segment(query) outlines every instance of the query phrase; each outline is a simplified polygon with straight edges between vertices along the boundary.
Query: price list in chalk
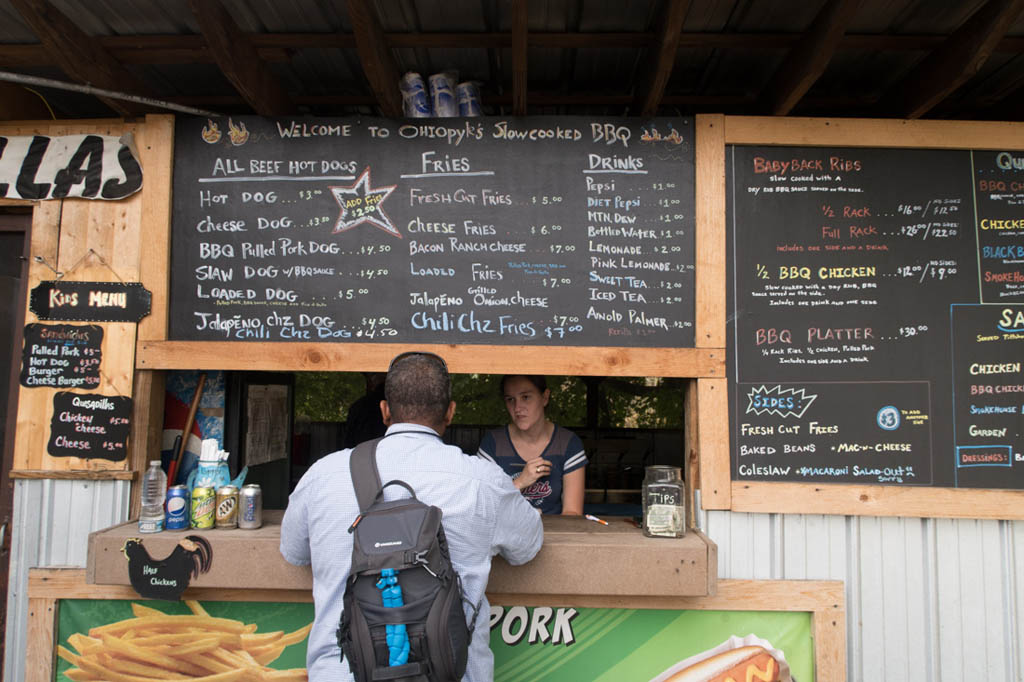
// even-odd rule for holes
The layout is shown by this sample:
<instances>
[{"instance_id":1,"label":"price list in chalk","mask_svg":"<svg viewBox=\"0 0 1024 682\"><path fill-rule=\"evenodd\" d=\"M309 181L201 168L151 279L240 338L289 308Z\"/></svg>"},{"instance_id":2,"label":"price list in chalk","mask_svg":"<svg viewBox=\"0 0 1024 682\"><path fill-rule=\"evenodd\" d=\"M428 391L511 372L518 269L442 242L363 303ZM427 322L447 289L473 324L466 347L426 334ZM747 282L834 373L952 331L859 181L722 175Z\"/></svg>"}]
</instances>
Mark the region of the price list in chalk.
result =
<instances>
[{"instance_id":1,"label":"price list in chalk","mask_svg":"<svg viewBox=\"0 0 1024 682\"><path fill-rule=\"evenodd\" d=\"M729 232L730 291L729 360L733 472L735 479L911 485L953 485L951 459L934 456L951 448L951 422L949 304L975 301L978 295L969 152L825 148L737 147L730 149Z\"/></svg>"},{"instance_id":2,"label":"price list in chalk","mask_svg":"<svg viewBox=\"0 0 1024 682\"><path fill-rule=\"evenodd\" d=\"M20 379L21 385L29 388L44 387L93 389L100 384L101 349L104 331L99 325L33 324L25 325Z\"/></svg>"},{"instance_id":3,"label":"price list in chalk","mask_svg":"<svg viewBox=\"0 0 1024 682\"><path fill-rule=\"evenodd\" d=\"M47 449L48 454L55 457L77 457L85 459L124 460L127 453L127 444L130 433L131 398L126 397L66 392L56 392L53 399L53 412Z\"/></svg>"},{"instance_id":4,"label":"price list in chalk","mask_svg":"<svg viewBox=\"0 0 1024 682\"><path fill-rule=\"evenodd\" d=\"M986 303L1024 303L1024 150L972 151L972 166L974 174L980 278L982 289L982 301Z\"/></svg>"},{"instance_id":5,"label":"price list in chalk","mask_svg":"<svg viewBox=\"0 0 1024 682\"><path fill-rule=\"evenodd\" d=\"M967 153L896 150L805 149L736 147L731 160L740 173L732 194L736 228L731 237L737 254L733 306L744 313L734 326L740 378L759 380L770 377L811 380L818 378L823 364L835 379L887 378L895 374L917 377L930 375L929 355L921 352L922 344L943 344L947 302L970 300L976 286L972 216L965 206L970 200ZM930 181L917 183L926 173Z\"/></svg>"},{"instance_id":6,"label":"price list in chalk","mask_svg":"<svg viewBox=\"0 0 1024 682\"><path fill-rule=\"evenodd\" d=\"M954 432L956 483L961 486L1024 489L1024 422L1020 413L1024 402L1024 305L1007 303L1000 305L951 305L951 324L953 331L953 353L952 360L954 379L951 391L955 407Z\"/></svg>"},{"instance_id":7,"label":"price list in chalk","mask_svg":"<svg viewBox=\"0 0 1024 682\"><path fill-rule=\"evenodd\" d=\"M172 258L171 338L224 340L375 341L591 345L692 346L694 341L693 124L689 119L655 119L644 124L570 119L532 119L523 123L484 119L449 126L380 120L369 123L322 123L314 128L320 139L291 123L253 118L244 144L207 141L208 121L179 120Z\"/></svg>"}]
</instances>

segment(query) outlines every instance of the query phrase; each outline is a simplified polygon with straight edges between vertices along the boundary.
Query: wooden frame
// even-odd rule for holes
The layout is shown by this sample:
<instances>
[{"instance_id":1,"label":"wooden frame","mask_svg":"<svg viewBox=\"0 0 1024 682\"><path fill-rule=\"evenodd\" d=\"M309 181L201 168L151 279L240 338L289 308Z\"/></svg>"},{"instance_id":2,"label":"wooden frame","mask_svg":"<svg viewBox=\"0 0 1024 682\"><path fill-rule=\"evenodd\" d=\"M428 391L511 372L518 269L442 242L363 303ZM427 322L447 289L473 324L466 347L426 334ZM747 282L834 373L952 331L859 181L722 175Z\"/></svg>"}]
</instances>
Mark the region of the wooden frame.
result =
<instances>
[{"instance_id":1,"label":"wooden frame","mask_svg":"<svg viewBox=\"0 0 1024 682\"><path fill-rule=\"evenodd\" d=\"M794 581L724 580L719 582L717 595L707 597L565 597L495 594L487 595L493 605L550 606L569 606L593 608L687 609L692 610L809 611L814 642L815 674L816 682L838 682L846 679L846 613L844 585L841 581ZM138 600L140 596L129 586L92 585L85 583L85 569L30 569L28 590L29 612L25 682L52 682L55 666L57 602L61 599L111 599ZM212 588L189 588L186 597L202 600L306 602L312 601L311 592L292 590L255 590Z\"/></svg>"},{"instance_id":2,"label":"wooden frame","mask_svg":"<svg viewBox=\"0 0 1024 682\"><path fill-rule=\"evenodd\" d=\"M168 294L171 242L171 201L154 198L144 209L147 221L147 247L143 253L142 283L154 293L153 315L140 322L135 366L139 373L159 375L159 370L188 369L242 371L384 371L395 354L414 349L434 351L444 356L453 372L568 374L580 376L651 376L696 378L697 389L687 401L687 414L704 414L703 422L714 424L714 414L726 405L725 376L725 128L723 115L699 115L695 117L695 155L711 162L696 164L695 285L695 340L693 348L655 348L540 346L536 347L458 344L299 343L260 343L259 353L240 353L240 342L167 341ZM716 505L728 504L729 486L716 486L715 464L724 461L728 478L728 428L707 427L686 451L702 454L701 485ZM164 137L172 145L174 128L168 117L150 117L169 129ZM171 167L160 163L158 182L170 184Z\"/></svg>"},{"instance_id":3,"label":"wooden frame","mask_svg":"<svg viewBox=\"0 0 1024 682\"><path fill-rule=\"evenodd\" d=\"M171 234L171 208L174 125L171 116L149 116L143 126L102 121L70 124L7 124L3 129L15 135L43 131L53 134L115 129L136 130L147 175L141 206L141 242L131 264L119 252L115 266L130 271L136 261L139 280L154 293L152 314L138 325L133 375L125 377L129 385L137 385L131 462L128 471L110 475L122 477L141 466L146 454L158 441L163 398L162 369L203 369L303 371L380 371L397 352L422 347L444 354L454 372L491 372L569 373L584 376L655 376L695 378L696 388L687 401L687 420L698 427L688 448L695 452L703 508L765 512L935 516L978 518L1024 518L1019 491L855 485L823 485L732 481L729 448L727 382L725 374L726 278L725 217L725 150L731 144L958 149L1020 148L1024 123L749 117L698 115L696 119L695 348L660 348L520 346L306 343L263 343L258 354L240 354L238 342L186 342L166 340ZM33 252L56 262L58 226L69 219L51 201L35 205ZM101 237L93 228L66 246L62 238L60 253L81 251L87 244L81 240ZM25 423L16 431L19 439L37 438L42 430ZM18 468L31 477L40 467L29 463ZM68 201L64 213L82 212L81 206ZM34 441L22 445L35 453L39 445ZM33 271L30 276L37 281L43 274Z\"/></svg>"},{"instance_id":4,"label":"wooden frame","mask_svg":"<svg viewBox=\"0 0 1024 682\"><path fill-rule=\"evenodd\" d=\"M27 285L29 291L42 281L55 279L54 270L67 271L72 280L112 280L111 270L126 279L134 279L138 269L136 240L131 239L132 227L137 221L141 198L134 196L121 203L70 199L26 203L32 207L32 236ZM57 477L67 477L70 470L89 471L87 475L102 478L123 477L126 462L112 462L100 459L52 458L45 452L54 389L39 387L19 390L18 412L12 478L42 476L58 470ZM134 365L135 325L128 323L105 323L104 360L99 391L129 396L132 390L131 369ZM14 122L0 126L0 133L7 135L61 135L94 134L109 135L142 134L142 125L119 121ZM26 307L25 323L37 321Z\"/></svg>"},{"instance_id":5,"label":"wooden frame","mask_svg":"<svg viewBox=\"0 0 1024 682\"><path fill-rule=\"evenodd\" d=\"M146 174L142 191L122 201L112 202L70 199L36 202L2 200L5 205L24 205L32 208L32 232L31 255L42 260L29 262L27 289L55 277L54 270L68 271L72 280L139 280L143 273L151 277L148 249L144 247L153 232L163 231L169 239L173 116L151 116L144 123L115 120L18 122L5 123L0 130L5 135L134 134L135 147ZM105 333L101 391L133 396L133 426L128 458L120 463L97 459L52 458L45 452L53 388L20 389L12 478L133 479L158 440L154 440L153 424L163 411L163 384L149 373L136 372L137 325L133 323L104 323ZM166 319L165 297L156 297L157 307L151 317ZM166 271L167 264L153 272ZM160 411L155 413L149 409L155 405ZM28 313L26 323L35 319Z\"/></svg>"},{"instance_id":6,"label":"wooden frame","mask_svg":"<svg viewBox=\"0 0 1024 682\"><path fill-rule=\"evenodd\" d=\"M259 343L259 353L241 353L238 348L257 345L241 342L176 341L139 341L137 369L153 370L172 369L211 369L267 371L385 371L395 354L409 350L427 350L442 354L452 372L564 374L608 376L724 377L724 349L675 348L569 347L536 347L485 345L311 343L271 342Z\"/></svg>"},{"instance_id":7,"label":"wooden frame","mask_svg":"<svg viewBox=\"0 0 1024 682\"><path fill-rule=\"evenodd\" d=\"M554 346L533 347L467 344L262 343L259 354L239 354L240 342L167 341L167 308L171 238L170 200L161 203L165 218L150 214L148 219L142 281L154 294L153 315L140 324L136 361L138 370L197 369L300 371L384 371L395 354L416 348L442 353L453 372L572 374L583 376L644 376L724 378L725 300L723 284L725 275L724 202L725 179L724 170L723 116L696 116L695 123L697 155L713 155L721 160L721 170L703 178L697 165L697 222L695 240L696 277L695 348L653 348ZM161 168L161 184L170 170ZM702 191L708 198L700 201Z\"/></svg>"},{"instance_id":8,"label":"wooden frame","mask_svg":"<svg viewBox=\"0 0 1024 682\"><path fill-rule=\"evenodd\" d=\"M732 481L727 420L719 418L725 413L715 409L718 419L701 417L701 433L713 428L718 434L711 449L701 451L701 482L704 508L749 512L1008 519L1024 519L1024 491L983 489L933 488L873 485L845 485ZM1024 149L1024 124L1003 122L912 121L908 120L741 117L725 116L724 145L771 145L954 149ZM703 174L725 173L724 156L698 159L698 166L714 162L716 169L703 168ZM706 197L698 192L698 211Z\"/></svg>"}]
</instances>

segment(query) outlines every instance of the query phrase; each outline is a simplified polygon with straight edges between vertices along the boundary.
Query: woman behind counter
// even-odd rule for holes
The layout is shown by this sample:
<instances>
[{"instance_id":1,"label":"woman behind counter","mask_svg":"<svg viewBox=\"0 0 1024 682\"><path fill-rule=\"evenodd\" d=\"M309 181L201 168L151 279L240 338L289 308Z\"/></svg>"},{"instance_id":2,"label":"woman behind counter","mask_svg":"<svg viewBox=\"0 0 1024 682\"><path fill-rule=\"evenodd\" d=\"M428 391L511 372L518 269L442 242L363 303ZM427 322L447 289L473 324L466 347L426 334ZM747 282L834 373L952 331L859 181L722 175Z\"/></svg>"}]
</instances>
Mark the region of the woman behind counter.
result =
<instances>
[{"instance_id":1,"label":"woman behind counter","mask_svg":"<svg viewBox=\"0 0 1024 682\"><path fill-rule=\"evenodd\" d=\"M586 457L582 441L572 432L546 420L545 410L551 394L542 376L508 375L501 380L501 393L512 422L506 427L491 430L484 435L477 454L496 463L512 476L514 483L531 504L543 514L579 515L583 513Z\"/></svg>"}]
</instances>

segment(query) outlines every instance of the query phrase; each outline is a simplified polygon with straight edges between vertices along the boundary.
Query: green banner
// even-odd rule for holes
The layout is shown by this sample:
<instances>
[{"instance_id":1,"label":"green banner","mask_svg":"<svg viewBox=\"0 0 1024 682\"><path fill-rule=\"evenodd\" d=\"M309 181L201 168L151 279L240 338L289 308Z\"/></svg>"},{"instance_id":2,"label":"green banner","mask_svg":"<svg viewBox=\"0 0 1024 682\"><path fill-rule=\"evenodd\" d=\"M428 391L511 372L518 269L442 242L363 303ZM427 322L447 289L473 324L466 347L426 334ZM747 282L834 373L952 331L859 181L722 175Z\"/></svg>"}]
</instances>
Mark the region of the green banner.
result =
<instances>
[{"instance_id":1,"label":"green banner","mask_svg":"<svg viewBox=\"0 0 1024 682\"><path fill-rule=\"evenodd\" d=\"M499 682L591 681L596 682L648 682L681 661L719 645L733 636L755 635L783 653L794 681L813 681L814 660L810 613L786 612L502 607L493 605L490 616L491 645L495 658L495 679ZM181 674L200 677L199 665L209 675L242 665L293 671L295 680L305 679L306 631L314 616L313 604L212 601L199 604L112 600L60 600L57 640L64 652L58 659L56 680L109 679L89 665L121 666L124 674L145 675L128 645L153 648L154 656L167 656L169 642L187 652ZM161 620L155 612L193 618ZM67 674L74 667L83 672ZM203 611L213 620L203 620Z\"/></svg>"},{"instance_id":2,"label":"green banner","mask_svg":"<svg viewBox=\"0 0 1024 682\"><path fill-rule=\"evenodd\" d=\"M774 648L783 652L793 678L800 682L813 681L813 652L810 612L776 612L679 610L492 607L491 647L495 657L495 679L504 682L536 682L574 680L600 682L649 681L680 661L722 644L732 636L741 637L751 634L768 641Z\"/></svg>"}]
</instances>

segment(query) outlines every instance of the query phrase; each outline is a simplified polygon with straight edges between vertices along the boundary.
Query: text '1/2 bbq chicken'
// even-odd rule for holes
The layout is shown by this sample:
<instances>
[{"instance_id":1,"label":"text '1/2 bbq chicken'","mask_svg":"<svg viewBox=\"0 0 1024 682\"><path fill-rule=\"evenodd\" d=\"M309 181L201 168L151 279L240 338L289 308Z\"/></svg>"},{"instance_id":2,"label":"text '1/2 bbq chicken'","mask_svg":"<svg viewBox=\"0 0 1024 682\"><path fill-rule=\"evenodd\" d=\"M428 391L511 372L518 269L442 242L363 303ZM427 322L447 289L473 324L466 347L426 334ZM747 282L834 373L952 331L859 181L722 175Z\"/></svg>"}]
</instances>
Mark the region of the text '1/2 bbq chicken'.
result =
<instances>
[{"instance_id":1,"label":"text '1/2 bbq chicken'","mask_svg":"<svg viewBox=\"0 0 1024 682\"><path fill-rule=\"evenodd\" d=\"M191 579L209 570L212 560L212 550L208 541L199 535L189 535L182 539L165 559L155 559L151 557L139 538L129 538L121 549L128 561L128 569L131 585L144 598L177 601L188 586Z\"/></svg>"}]
</instances>

